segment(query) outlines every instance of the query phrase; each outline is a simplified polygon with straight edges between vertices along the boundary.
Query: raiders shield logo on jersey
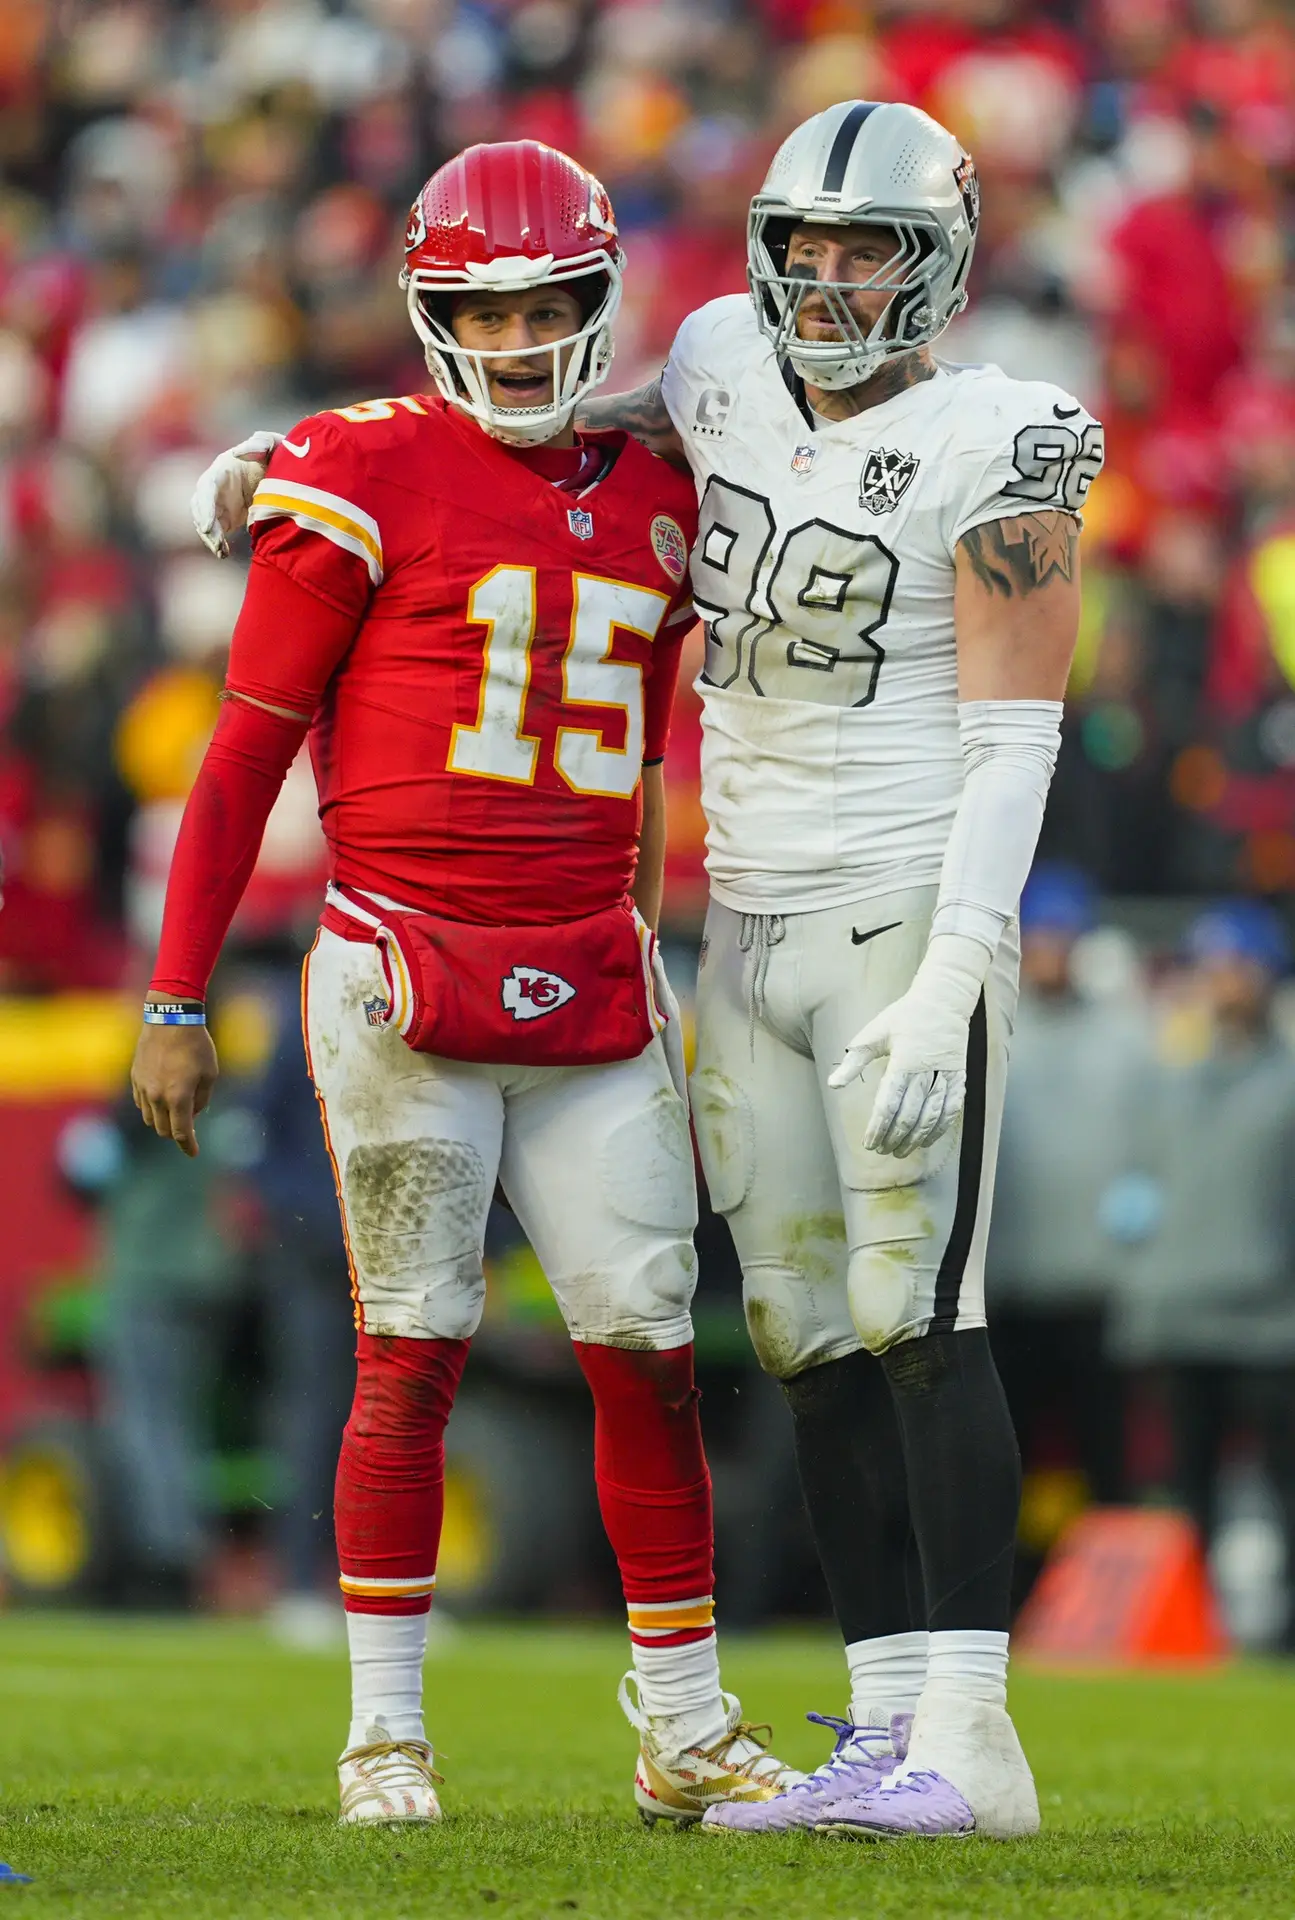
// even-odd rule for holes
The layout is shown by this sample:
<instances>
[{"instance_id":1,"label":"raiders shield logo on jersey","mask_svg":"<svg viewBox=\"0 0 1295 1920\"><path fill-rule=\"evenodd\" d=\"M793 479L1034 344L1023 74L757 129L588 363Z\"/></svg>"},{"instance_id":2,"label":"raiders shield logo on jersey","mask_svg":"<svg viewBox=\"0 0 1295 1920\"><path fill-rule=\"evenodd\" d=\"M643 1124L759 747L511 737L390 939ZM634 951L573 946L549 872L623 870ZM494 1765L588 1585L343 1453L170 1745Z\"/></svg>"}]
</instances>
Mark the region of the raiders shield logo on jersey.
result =
<instances>
[{"instance_id":1,"label":"raiders shield logo on jersey","mask_svg":"<svg viewBox=\"0 0 1295 1920\"><path fill-rule=\"evenodd\" d=\"M859 504L876 515L892 512L911 483L920 463L918 457L890 449L871 449L866 457L860 480Z\"/></svg>"}]
</instances>

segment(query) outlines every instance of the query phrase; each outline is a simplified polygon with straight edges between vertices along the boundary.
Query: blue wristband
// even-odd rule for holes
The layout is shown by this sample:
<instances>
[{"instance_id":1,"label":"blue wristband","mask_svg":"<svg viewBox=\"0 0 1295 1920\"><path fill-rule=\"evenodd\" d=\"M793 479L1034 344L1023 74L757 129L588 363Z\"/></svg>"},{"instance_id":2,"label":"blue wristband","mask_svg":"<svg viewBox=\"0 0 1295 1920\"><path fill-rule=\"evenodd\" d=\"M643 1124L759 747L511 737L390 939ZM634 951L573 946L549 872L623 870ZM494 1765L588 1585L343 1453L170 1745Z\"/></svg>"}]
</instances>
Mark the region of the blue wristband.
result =
<instances>
[{"instance_id":1,"label":"blue wristband","mask_svg":"<svg viewBox=\"0 0 1295 1920\"><path fill-rule=\"evenodd\" d=\"M159 1007L146 1004L143 1014L144 1024L173 1026L206 1026L206 1016L204 1011L183 1011L168 1007Z\"/></svg>"}]
</instances>

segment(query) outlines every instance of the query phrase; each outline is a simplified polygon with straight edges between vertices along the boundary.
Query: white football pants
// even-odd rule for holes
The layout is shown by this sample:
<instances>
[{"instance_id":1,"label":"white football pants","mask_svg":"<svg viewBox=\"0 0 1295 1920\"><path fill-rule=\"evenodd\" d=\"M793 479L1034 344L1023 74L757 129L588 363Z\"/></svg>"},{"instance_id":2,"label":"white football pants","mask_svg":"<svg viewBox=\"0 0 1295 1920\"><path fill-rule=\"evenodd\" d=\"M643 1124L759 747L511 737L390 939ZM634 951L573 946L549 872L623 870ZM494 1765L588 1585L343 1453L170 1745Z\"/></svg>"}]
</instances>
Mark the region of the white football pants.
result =
<instances>
[{"instance_id":1,"label":"white football pants","mask_svg":"<svg viewBox=\"0 0 1295 1920\"><path fill-rule=\"evenodd\" d=\"M697 1061L691 1084L694 1124L712 1203L729 1222L743 1270L746 1318L755 1350L765 1371L782 1378L864 1347L876 1353L929 1331L984 1326L984 1262L1019 962L1015 922L1004 937L969 1032L967 1103L961 1120L932 1146L903 1160L866 1151L862 1144L884 1061L840 1091L826 1084L855 1032L909 987L927 943L937 889L927 886L841 908L796 915L745 915L712 901L702 948L697 1001Z\"/></svg>"},{"instance_id":2,"label":"white football pants","mask_svg":"<svg viewBox=\"0 0 1295 1920\"><path fill-rule=\"evenodd\" d=\"M573 1339L594 1344L668 1350L692 1339L690 1305L696 1278L696 1193L686 1111L671 1082L660 1037L627 1062L576 1068L530 1068L462 1063L413 1052L396 1031L372 1023L388 994L376 949L322 929L304 967L303 1013L309 1064L321 1105L342 1210L359 1328L373 1335L468 1338L480 1323L485 1293L482 1254L487 1215L497 1176L549 1279Z\"/></svg>"}]
</instances>

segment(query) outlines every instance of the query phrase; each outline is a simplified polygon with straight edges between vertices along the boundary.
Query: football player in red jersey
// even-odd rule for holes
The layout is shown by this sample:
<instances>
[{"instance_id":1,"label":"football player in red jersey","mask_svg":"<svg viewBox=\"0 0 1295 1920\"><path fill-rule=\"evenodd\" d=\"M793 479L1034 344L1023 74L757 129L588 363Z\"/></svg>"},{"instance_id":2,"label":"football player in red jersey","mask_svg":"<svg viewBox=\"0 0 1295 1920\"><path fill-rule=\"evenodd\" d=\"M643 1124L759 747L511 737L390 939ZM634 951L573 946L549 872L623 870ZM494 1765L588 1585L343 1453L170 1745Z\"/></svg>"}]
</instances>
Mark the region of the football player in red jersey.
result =
<instances>
[{"instance_id":1,"label":"football player in red jersey","mask_svg":"<svg viewBox=\"0 0 1295 1920\"><path fill-rule=\"evenodd\" d=\"M189 1152L217 1070L202 1006L209 974L249 875L272 802L304 736L310 739L332 869L322 926L304 971L305 1038L343 1209L358 1327L357 1388L337 1473L336 1532L354 1678L351 1729L338 1769L345 1822L439 1818L420 1690L442 1512L443 1432L483 1304L482 1235L497 1176L555 1291L596 1403L596 1485L626 1594L639 1703L620 1697L641 1738L635 1797L646 1818L696 1819L718 1799L767 1798L798 1778L768 1754L721 1691L713 1625L710 1491L692 1374L695 1193L681 1069L671 1072L669 994L652 954L664 845L661 760L689 602L685 560L697 518L691 485L619 430L576 436L574 408L606 375L623 263L610 204L598 181L553 149L525 142L470 148L429 180L410 215L403 282L437 392L350 405L303 420L276 450L250 507L253 558L219 722L184 816L132 1083L144 1121Z\"/></svg>"}]
</instances>

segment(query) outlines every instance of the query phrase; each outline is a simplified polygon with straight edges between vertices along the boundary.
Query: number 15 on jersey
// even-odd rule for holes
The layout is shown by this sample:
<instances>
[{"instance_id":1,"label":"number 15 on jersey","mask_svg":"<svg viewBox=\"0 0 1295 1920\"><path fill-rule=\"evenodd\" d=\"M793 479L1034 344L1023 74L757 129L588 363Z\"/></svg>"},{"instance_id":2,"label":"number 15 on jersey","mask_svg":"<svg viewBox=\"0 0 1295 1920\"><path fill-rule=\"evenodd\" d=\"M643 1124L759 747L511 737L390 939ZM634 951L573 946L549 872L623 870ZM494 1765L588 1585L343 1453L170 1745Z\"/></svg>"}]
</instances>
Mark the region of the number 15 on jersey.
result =
<instances>
[{"instance_id":1,"label":"number 15 on jersey","mask_svg":"<svg viewBox=\"0 0 1295 1920\"><path fill-rule=\"evenodd\" d=\"M654 640L669 606L668 596L650 589L593 575L573 575L571 628L562 663L563 707L613 709L625 714L625 746L606 747L602 724L560 725L553 743L553 764L560 778L576 793L630 799L640 780L644 735L643 666L611 658L617 628ZM500 565L474 584L468 597L467 622L487 627L476 723L454 726L447 763L452 772L528 785L535 781L544 742L524 729L536 639L537 579L535 568Z\"/></svg>"}]
</instances>

